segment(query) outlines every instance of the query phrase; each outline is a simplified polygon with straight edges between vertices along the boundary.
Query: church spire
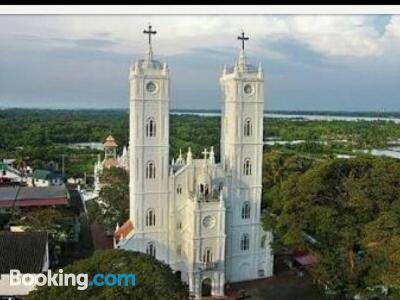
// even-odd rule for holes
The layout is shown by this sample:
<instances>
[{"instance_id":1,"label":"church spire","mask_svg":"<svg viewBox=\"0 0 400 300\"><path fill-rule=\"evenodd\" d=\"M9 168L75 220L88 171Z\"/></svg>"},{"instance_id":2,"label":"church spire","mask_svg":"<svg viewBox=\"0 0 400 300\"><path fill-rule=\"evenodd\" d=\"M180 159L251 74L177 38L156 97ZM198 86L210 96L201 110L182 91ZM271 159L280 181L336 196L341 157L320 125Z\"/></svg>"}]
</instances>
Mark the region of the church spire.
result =
<instances>
[{"instance_id":1,"label":"church spire","mask_svg":"<svg viewBox=\"0 0 400 300\"><path fill-rule=\"evenodd\" d=\"M241 41L241 49L239 57L238 66L240 71L244 71L246 67L246 57L244 49L245 49L245 41L249 41L249 37L246 37L244 32L242 29L241 35L236 38Z\"/></svg>"},{"instance_id":2,"label":"church spire","mask_svg":"<svg viewBox=\"0 0 400 300\"><path fill-rule=\"evenodd\" d=\"M151 36L156 34L158 32L154 30L152 30L152 26L149 22L148 26L148 30L144 30L143 33L148 35L148 49L146 53L146 58L145 56L146 61L150 61L153 60L153 53L151 41Z\"/></svg>"}]
</instances>

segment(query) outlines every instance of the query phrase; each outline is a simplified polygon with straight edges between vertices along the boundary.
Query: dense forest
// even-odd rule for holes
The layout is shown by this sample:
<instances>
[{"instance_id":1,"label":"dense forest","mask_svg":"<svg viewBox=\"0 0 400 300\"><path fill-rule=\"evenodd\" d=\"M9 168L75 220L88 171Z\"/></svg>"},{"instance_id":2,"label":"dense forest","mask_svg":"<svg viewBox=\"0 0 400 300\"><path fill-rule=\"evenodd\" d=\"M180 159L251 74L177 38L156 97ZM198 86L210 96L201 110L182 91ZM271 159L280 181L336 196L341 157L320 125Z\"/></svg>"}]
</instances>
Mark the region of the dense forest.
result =
<instances>
[{"instance_id":1,"label":"dense forest","mask_svg":"<svg viewBox=\"0 0 400 300\"><path fill-rule=\"evenodd\" d=\"M68 176L75 177L81 177L85 173L91 173L93 164L101 152L89 149L73 149L67 145L71 143L94 142L102 142L108 134L112 134L120 146L118 151L122 151L122 146L128 144L128 133L129 123L127 110L44 110L22 109L9 109L0 111L0 125L3 130L0 131L0 158L14 158L25 161L36 168L45 168L50 166L54 168L61 169L63 154L65 158L65 169ZM385 121L308 121L304 119L291 119L265 118L264 138L289 141L303 140L305 143L268 146L266 149L278 149L282 151L294 153L302 153L317 157L322 156L326 157L336 153L350 153L355 149L383 148L387 146L389 142L400 140L400 127L393 122ZM214 116L178 115L172 114L170 118L170 132L171 158L177 156L181 147L185 153L190 146L195 157L200 156L202 150L206 147L215 146L217 161L219 157L220 125L220 117Z\"/></svg>"}]
</instances>

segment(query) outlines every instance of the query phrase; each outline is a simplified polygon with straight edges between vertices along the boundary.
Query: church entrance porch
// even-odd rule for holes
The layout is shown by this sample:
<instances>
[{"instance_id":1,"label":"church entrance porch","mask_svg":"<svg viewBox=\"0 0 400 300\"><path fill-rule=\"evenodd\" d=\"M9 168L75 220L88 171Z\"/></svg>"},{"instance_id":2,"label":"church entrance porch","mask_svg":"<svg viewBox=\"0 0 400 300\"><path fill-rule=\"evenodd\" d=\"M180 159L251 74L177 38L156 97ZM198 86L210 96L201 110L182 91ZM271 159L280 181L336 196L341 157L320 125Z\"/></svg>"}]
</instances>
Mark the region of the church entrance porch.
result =
<instances>
[{"instance_id":1,"label":"church entrance porch","mask_svg":"<svg viewBox=\"0 0 400 300\"><path fill-rule=\"evenodd\" d=\"M205 278L202 282L201 289L201 293L202 297L210 297L211 295L212 286L212 282L210 278Z\"/></svg>"},{"instance_id":2,"label":"church entrance porch","mask_svg":"<svg viewBox=\"0 0 400 300\"><path fill-rule=\"evenodd\" d=\"M223 271L216 271L212 272L198 272L189 274L189 281L190 299L205 299L224 298L224 286L225 284L224 279L224 275Z\"/></svg>"}]
</instances>

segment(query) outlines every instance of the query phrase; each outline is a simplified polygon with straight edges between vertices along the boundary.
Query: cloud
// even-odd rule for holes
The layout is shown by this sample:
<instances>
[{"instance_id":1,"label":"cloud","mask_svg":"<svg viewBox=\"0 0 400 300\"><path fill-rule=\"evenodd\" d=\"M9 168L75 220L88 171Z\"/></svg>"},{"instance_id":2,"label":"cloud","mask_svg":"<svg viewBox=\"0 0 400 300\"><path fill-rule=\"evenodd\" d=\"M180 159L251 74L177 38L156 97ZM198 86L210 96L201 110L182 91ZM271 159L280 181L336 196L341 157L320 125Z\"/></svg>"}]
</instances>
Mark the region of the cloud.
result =
<instances>
[{"instance_id":1,"label":"cloud","mask_svg":"<svg viewBox=\"0 0 400 300\"><path fill-rule=\"evenodd\" d=\"M311 16L256 15L252 16L151 16L151 22L158 33L154 39L154 49L156 57L163 59L167 58L171 68L171 108L220 108L218 79L223 63L233 63L240 46L237 36L243 28L250 38L246 45L250 62L254 64L261 60L266 73L266 108L271 109L344 109L399 109L397 88L400 71L399 51L400 47L400 16ZM142 56L147 42L147 37L142 33L150 18L145 16L87 15L9 16L1 15L0 23L0 106L85 107L127 107L129 90L128 79L129 63Z\"/></svg>"},{"instance_id":2,"label":"cloud","mask_svg":"<svg viewBox=\"0 0 400 300\"><path fill-rule=\"evenodd\" d=\"M384 35L385 39L389 42L392 41L396 41L394 42L399 43L400 41L400 15L396 15L391 18L385 29L385 33Z\"/></svg>"},{"instance_id":3,"label":"cloud","mask_svg":"<svg viewBox=\"0 0 400 300\"><path fill-rule=\"evenodd\" d=\"M327 57L334 56L365 57L381 55L385 49L382 34L369 16L308 15L288 16L266 15L226 16L151 16L152 23L158 33L154 40L154 48L156 53L160 52L164 55L172 55L190 52L197 48L222 49L238 49L239 45L236 37L242 28L251 35L247 47L253 51L269 51L263 42L267 39L272 41L290 39L306 46L313 51ZM15 36L20 35L36 37L56 46L55 42L59 42L58 46L67 46L71 45L85 47L102 47L117 53L132 54L143 53L146 43L146 38L142 32L150 18L145 16L86 15L81 16L10 16L0 16L0 38L12 44L16 44ZM397 38L400 33L398 17L393 15L384 33L386 40ZM41 45L45 47L50 45Z\"/></svg>"}]
</instances>

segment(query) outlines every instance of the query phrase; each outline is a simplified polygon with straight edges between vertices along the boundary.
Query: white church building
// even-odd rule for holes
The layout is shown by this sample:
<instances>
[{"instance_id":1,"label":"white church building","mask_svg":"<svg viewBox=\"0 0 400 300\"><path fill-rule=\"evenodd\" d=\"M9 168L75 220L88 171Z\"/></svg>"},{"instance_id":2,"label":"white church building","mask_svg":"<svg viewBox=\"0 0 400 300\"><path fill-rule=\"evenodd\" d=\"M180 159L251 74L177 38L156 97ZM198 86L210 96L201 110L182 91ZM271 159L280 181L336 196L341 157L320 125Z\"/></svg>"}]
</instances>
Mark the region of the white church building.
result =
<instances>
[{"instance_id":1,"label":"white church building","mask_svg":"<svg viewBox=\"0 0 400 300\"><path fill-rule=\"evenodd\" d=\"M216 162L213 148L205 149L201 158L194 158L189 147L185 155L180 154L170 165L169 156L169 130L170 76L167 64L154 60L150 35L157 33L150 28L144 31L149 37L148 49L144 58L139 60L130 67L130 127L129 156L130 188L130 219L115 231L115 247L122 249L144 252L168 264L181 279L189 284L190 293L196 299L206 296L223 297L225 284L273 276L273 256L270 244L273 234L263 231L260 220L262 187L264 76L261 65L257 68L248 64L244 49L245 35L241 35L242 48L237 62L231 67L224 67L219 82L223 96L221 131L221 162Z\"/></svg>"}]
</instances>

